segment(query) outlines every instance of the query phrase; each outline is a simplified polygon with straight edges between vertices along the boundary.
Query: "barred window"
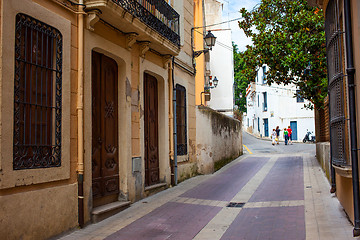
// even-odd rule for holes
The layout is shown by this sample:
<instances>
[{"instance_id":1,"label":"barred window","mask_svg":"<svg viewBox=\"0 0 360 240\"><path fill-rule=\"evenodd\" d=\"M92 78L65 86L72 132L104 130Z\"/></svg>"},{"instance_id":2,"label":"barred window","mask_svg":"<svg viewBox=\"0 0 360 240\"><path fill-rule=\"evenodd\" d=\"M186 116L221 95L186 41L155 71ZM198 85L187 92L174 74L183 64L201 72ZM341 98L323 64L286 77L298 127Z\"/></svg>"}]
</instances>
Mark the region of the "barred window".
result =
<instances>
[{"instance_id":1,"label":"barred window","mask_svg":"<svg viewBox=\"0 0 360 240\"><path fill-rule=\"evenodd\" d=\"M27 15L19 13L16 17L15 42L15 65L14 88L14 120L13 153L13 170L57 167L61 166L61 129L62 77L62 35L58 30L46 24Z\"/></svg>"},{"instance_id":2,"label":"barred window","mask_svg":"<svg viewBox=\"0 0 360 240\"><path fill-rule=\"evenodd\" d=\"M186 155L187 153L187 131L186 110L186 89L182 86L177 84L176 87L176 116L177 138L177 154L180 155Z\"/></svg>"},{"instance_id":3,"label":"barred window","mask_svg":"<svg viewBox=\"0 0 360 240\"><path fill-rule=\"evenodd\" d=\"M332 164L341 166L350 165L349 158L349 151L347 141L346 133L348 130L348 126L346 122L346 88L344 87L346 83L345 74L344 76L345 68L344 62L345 60L344 55L343 28L342 30L343 22L342 14L337 1L329 1L326 12L325 26L327 50L328 81L330 118L330 132L331 158Z\"/></svg>"}]
</instances>

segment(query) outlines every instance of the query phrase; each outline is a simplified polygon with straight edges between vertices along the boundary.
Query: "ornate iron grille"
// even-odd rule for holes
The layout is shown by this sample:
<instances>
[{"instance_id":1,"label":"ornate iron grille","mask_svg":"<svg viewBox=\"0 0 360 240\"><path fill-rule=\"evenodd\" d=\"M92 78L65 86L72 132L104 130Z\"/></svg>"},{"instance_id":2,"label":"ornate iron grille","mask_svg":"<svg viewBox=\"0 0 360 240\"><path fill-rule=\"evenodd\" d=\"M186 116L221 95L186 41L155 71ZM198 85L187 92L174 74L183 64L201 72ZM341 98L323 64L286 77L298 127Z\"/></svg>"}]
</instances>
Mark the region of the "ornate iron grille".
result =
<instances>
[{"instance_id":1,"label":"ornate iron grille","mask_svg":"<svg viewBox=\"0 0 360 240\"><path fill-rule=\"evenodd\" d=\"M177 138L177 155L186 155L187 153L187 127L186 106L186 88L178 84L176 86L176 116Z\"/></svg>"},{"instance_id":2,"label":"ornate iron grille","mask_svg":"<svg viewBox=\"0 0 360 240\"><path fill-rule=\"evenodd\" d=\"M14 113L13 166L14 170L56 167L61 166L61 118L62 88L62 35L58 30L27 15L18 13L16 17L15 42L15 66L14 89Z\"/></svg>"},{"instance_id":3,"label":"ornate iron grille","mask_svg":"<svg viewBox=\"0 0 360 240\"><path fill-rule=\"evenodd\" d=\"M345 96L343 67L342 46L342 34L338 10L338 4L336 0L328 2L327 13L325 23L327 46L328 79L329 102L330 114L330 137L332 163L336 165L348 165L348 158L346 153L345 138L346 124L345 119Z\"/></svg>"},{"instance_id":4,"label":"ornate iron grille","mask_svg":"<svg viewBox=\"0 0 360 240\"><path fill-rule=\"evenodd\" d=\"M180 47L179 24L179 15L168 3L163 0L111 0L122 7L134 16L138 18L143 22L155 30L170 41Z\"/></svg>"}]
</instances>

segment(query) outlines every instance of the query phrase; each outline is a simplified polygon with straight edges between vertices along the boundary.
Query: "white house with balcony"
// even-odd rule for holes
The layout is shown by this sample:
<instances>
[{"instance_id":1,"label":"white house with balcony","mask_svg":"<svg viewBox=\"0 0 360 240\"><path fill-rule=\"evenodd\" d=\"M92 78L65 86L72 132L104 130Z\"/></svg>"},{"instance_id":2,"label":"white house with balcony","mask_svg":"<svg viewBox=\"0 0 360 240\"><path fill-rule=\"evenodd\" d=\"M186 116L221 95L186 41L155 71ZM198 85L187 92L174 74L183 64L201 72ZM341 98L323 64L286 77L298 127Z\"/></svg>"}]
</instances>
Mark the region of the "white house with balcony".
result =
<instances>
[{"instance_id":1,"label":"white house with balcony","mask_svg":"<svg viewBox=\"0 0 360 240\"><path fill-rule=\"evenodd\" d=\"M247 88L246 95L247 107L247 111L244 115L243 121L244 129L248 132L260 137L270 137L273 129L277 126L282 130L290 125L292 129L292 139L295 141L302 141L307 131L315 132L315 126L314 111L304 107L304 105L310 102L295 95L298 90L294 84L285 85L281 84L281 85L274 84L270 86L266 84L266 71L268 70L268 66L264 65L257 70L257 75L255 81L250 83ZM283 140L283 130L280 133L280 140Z\"/></svg>"}]
</instances>

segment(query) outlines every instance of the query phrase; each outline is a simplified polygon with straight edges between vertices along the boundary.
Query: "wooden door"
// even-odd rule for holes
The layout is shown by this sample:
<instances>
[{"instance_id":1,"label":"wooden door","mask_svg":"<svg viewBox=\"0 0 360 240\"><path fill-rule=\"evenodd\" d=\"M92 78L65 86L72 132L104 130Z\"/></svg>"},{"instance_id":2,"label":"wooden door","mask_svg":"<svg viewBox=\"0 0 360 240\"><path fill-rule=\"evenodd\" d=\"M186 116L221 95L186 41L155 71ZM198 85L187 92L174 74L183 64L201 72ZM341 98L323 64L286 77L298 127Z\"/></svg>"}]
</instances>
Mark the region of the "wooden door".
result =
<instances>
[{"instance_id":1,"label":"wooden door","mask_svg":"<svg viewBox=\"0 0 360 240\"><path fill-rule=\"evenodd\" d=\"M112 59L100 53L93 52L92 55L92 180L93 202L94 207L112 202L117 200L119 191L119 170L118 147L118 82L117 78L118 74L117 70L118 68L116 62Z\"/></svg>"},{"instance_id":2,"label":"wooden door","mask_svg":"<svg viewBox=\"0 0 360 240\"><path fill-rule=\"evenodd\" d=\"M157 79L151 75L145 74L144 77L144 126L145 148L145 185L148 186L159 183L159 153L158 146L159 148L158 137L158 98Z\"/></svg>"}]
</instances>

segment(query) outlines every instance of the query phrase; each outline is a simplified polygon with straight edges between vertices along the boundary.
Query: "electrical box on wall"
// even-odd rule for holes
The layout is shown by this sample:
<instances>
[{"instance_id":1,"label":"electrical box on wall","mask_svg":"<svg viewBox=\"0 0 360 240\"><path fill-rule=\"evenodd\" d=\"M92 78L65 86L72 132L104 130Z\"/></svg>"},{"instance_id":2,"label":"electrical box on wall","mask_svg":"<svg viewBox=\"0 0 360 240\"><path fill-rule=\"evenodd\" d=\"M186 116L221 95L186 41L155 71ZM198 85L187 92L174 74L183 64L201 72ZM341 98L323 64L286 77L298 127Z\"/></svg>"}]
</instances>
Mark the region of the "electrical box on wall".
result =
<instances>
[{"instance_id":1,"label":"electrical box on wall","mask_svg":"<svg viewBox=\"0 0 360 240\"><path fill-rule=\"evenodd\" d=\"M141 164L142 162L141 157L133 157L132 160L132 170L133 174L135 172L141 172Z\"/></svg>"}]
</instances>

